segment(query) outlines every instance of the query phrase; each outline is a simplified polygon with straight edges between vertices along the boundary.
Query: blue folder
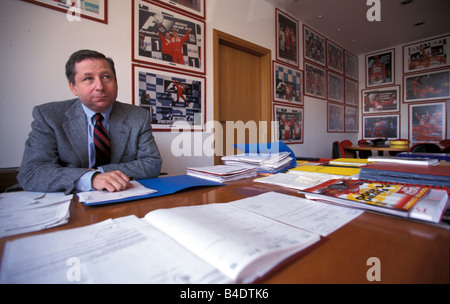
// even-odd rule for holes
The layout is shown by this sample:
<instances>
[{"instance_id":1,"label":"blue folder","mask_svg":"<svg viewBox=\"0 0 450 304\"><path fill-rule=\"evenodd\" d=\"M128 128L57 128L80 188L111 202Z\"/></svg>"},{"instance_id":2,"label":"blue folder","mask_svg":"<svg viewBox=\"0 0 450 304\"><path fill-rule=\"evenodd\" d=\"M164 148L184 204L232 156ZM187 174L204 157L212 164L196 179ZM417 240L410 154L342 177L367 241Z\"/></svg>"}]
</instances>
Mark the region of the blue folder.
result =
<instances>
[{"instance_id":1,"label":"blue folder","mask_svg":"<svg viewBox=\"0 0 450 304\"><path fill-rule=\"evenodd\" d=\"M187 175L178 175L174 176L166 176L155 178L139 180L137 181L142 185L147 188L156 190L158 191L147 195L137 196L115 200L106 201L102 201L97 203L83 204L91 206L96 205L100 205L125 202L135 200L144 199L163 196L173 194L180 191L184 190L198 187L213 186L220 186L225 184L208 180L195 177Z\"/></svg>"}]
</instances>

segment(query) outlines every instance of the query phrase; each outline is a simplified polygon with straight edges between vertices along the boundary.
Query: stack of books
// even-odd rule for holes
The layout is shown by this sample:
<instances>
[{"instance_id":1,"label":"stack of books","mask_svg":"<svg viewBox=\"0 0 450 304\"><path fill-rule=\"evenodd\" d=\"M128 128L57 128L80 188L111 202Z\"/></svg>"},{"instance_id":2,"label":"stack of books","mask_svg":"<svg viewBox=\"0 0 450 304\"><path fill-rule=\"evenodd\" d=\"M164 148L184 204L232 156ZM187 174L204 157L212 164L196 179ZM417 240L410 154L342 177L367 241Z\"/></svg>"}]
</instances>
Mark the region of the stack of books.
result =
<instances>
[{"instance_id":1,"label":"stack of books","mask_svg":"<svg viewBox=\"0 0 450 304\"><path fill-rule=\"evenodd\" d=\"M258 173L278 173L286 170L292 166L293 158L290 152L281 152L279 153L245 153L234 155L226 156L222 157L222 161L227 165L236 165L245 166L251 168L255 168Z\"/></svg>"},{"instance_id":2,"label":"stack of books","mask_svg":"<svg viewBox=\"0 0 450 304\"><path fill-rule=\"evenodd\" d=\"M450 189L450 166L445 163L439 163L435 165L417 165L393 163L381 162L374 163L369 163L361 168L359 175L360 179L376 181L384 181L409 184L424 185L443 187Z\"/></svg>"}]
</instances>

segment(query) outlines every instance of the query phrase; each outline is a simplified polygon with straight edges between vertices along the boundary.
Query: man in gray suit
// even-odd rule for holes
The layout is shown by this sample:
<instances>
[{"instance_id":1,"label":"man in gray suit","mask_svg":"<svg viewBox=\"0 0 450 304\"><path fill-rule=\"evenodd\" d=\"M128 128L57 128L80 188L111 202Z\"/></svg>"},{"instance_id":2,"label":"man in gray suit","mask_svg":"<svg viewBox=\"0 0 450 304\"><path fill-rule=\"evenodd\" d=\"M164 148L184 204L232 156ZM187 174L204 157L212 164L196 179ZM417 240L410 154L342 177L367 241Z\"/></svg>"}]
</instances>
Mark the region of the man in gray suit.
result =
<instances>
[{"instance_id":1,"label":"man in gray suit","mask_svg":"<svg viewBox=\"0 0 450 304\"><path fill-rule=\"evenodd\" d=\"M66 65L66 73L71 91L78 99L49 103L34 107L32 129L26 144L22 163L18 176L19 183L25 191L29 191L74 193L74 192L106 189L111 192L124 190L130 187L130 176L139 179L157 177L160 172L162 160L153 136L149 112L139 107L116 101L118 88L114 62L99 52L87 50L83 50L73 53ZM103 124L109 136L110 146L110 163L97 167L95 163L94 124L93 116L97 113L101 113L103 117Z\"/></svg>"}]
</instances>

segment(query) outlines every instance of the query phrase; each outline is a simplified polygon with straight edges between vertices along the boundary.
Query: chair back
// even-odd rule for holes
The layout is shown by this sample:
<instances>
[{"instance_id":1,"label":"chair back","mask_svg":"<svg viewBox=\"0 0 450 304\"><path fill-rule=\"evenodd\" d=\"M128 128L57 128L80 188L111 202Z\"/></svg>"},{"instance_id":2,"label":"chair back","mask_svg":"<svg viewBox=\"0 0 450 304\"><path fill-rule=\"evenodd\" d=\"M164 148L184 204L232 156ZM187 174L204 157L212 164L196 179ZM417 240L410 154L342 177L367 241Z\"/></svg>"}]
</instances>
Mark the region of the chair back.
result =
<instances>
[{"instance_id":1,"label":"chair back","mask_svg":"<svg viewBox=\"0 0 450 304\"><path fill-rule=\"evenodd\" d=\"M332 147L332 158L334 159L341 158L345 157L345 152L341 143L342 142L336 141L334 141Z\"/></svg>"},{"instance_id":2,"label":"chair back","mask_svg":"<svg viewBox=\"0 0 450 304\"><path fill-rule=\"evenodd\" d=\"M408 152L412 152L433 153L442 153L442 149L436 144L432 143L417 143L410 147L408 151Z\"/></svg>"}]
</instances>

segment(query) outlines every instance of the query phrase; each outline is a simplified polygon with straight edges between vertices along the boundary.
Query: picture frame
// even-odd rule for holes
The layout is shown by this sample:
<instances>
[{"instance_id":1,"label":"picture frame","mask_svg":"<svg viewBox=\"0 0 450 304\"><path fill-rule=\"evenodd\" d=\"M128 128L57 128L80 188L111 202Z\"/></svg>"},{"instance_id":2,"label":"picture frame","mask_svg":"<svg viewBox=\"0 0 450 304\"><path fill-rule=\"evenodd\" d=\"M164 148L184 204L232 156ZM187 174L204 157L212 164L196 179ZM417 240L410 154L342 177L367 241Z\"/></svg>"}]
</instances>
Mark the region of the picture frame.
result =
<instances>
[{"instance_id":1,"label":"picture frame","mask_svg":"<svg viewBox=\"0 0 450 304\"><path fill-rule=\"evenodd\" d=\"M139 63L156 65L165 68L171 68L191 73L205 74L205 22L174 11L168 8L161 6L155 2L150 2L146 0L133 0L132 5L133 16L132 21L132 61ZM165 49L167 45L171 46L172 55L171 57ZM166 42L170 39L171 43Z\"/></svg>"},{"instance_id":2,"label":"picture frame","mask_svg":"<svg viewBox=\"0 0 450 304\"><path fill-rule=\"evenodd\" d=\"M328 69L332 70L341 74L345 73L344 72L344 51L342 47L341 47L329 40L327 40L327 65Z\"/></svg>"},{"instance_id":3,"label":"picture frame","mask_svg":"<svg viewBox=\"0 0 450 304\"><path fill-rule=\"evenodd\" d=\"M432 103L412 103L408 105L409 109L409 139L412 143L425 142L432 142L437 143L446 138L447 123L446 120L447 115L446 102L436 102Z\"/></svg>"},{"instance_id":4,"label":"picture frame","mask_svg":"<svg viewBox=\"0 0 450 304\"><path fill-rule=\"evenodd\" d=\"M320 65L325 66L326 64L326 42L325 37L317 33L304 24L303 26L304 54L304 58Z\"/></svg>"},{"instance_id":5,"label":"picture frame","mask_svg":"<svg viewBox=\"0 0 450 304\"><path fill-rule=\"evenodd\" d=\"M403 80L404 78L404 102L406 103L410 102L443 100L450 98L450 69L445 70L432 71L416 74L412 74L404 75Z\"/></svg>"},{"instance_id":6,"label":"picture frame","mask_svg":"<svg viewBox=\"0 0 450 304\"><path fill-rule=\"evenodd\" d=\"M317 98L322 99L326 99L327 89L326 81L327 75L324 69L316 65L305 62L304 74L305 82L305 89L304 94L308 96Z\"/></svg>"},{"instance_id":7,"label":"picture frame","mask_svg":"<svg viewBox=\"0 0 450 304\"><path fill-rule=\"evenodd\" d=\"M348 133L358 133L359 131L359 110L357 107L353 107L345 106L345 132Z\"/></svg>"},{"instance_id":8,"label":"picture frame","mask_svg":"<svg viewBox=\"0 0 450 304\"><path fill-rule=\"evenodd\" d=\"M345 78L345 104L357 107L359 107L359 89L358 84L357 82L347 78Z\"/></svg>"},{"instance_id":9,"label":"picture frame","mask_svg":"<svg viewBox=\"0 0 450 304\"><path fill-rule=\"evenodd\" d=\"M203 131L206 117L206 106L205 102L206 90L206 78L202 76L191 75L167 70L133 64L132 66L133 74L133 90L132 103L140 107L148 110L152 121L152 128L156 131L170 131L174 128L179 128L179 126L174 126L174 122L186 122L190 131Z\"/></svg>"},{"instance_id":10,"label":"picture frame","mask_svg":"<svg viewBox=\"0 0 450 304\"><path fill-rule=\"evenodd\" d=\"M379 52L366 55L366 87L389 85L394 84L395 78L394 68L395 66L395 49L390 49Z\"/></svg>"},{"instance_id":11,"label":"picture frame","mask_svg":"<svg viewBox=\"0 0 450 304\"><path fill-rule=\"evenodd\" d=\"M295 69L281 63L273 61L273 92L274 96L273 100L277 102L281 102L288 103L294 105L304 105L303 90L303 73L301 70Z\"/></svg>"},{"instance_id":12,"label":"picture frame","mask_svg":"<svg viewBox=\"0 0 450 304\"><path fill-rule=\"evenodd\" d=\"M190 1L182 0L157 0L155 1L161 2L170 7L177 9L186 13L191 14L202 19L205 19L205 1L207 0L188 0Z\"/></svg>"},{"instance_id":13,"label":"picture frame","mask_svg":"<svg viewBox=\"0 0 450 304\"><path fill-rule=\"evenodd\" d=\"M345 76L350 78L353 80L358 81L358 74L359 76L358 69L358 57L346 50L344 52L345 66L344 64Z\"/></svg>"},{"instance_id":14,"label":"picture frame","mask_svg":"<svg viewBox=\"0 0 450 304\"><path fill-rule=\"evenodd\" d=\"M404 73L418 72L440 68L445 68L450 66L450 49L449 45L450 41L450 34L432 39L426 40L411 44L405 45L403 47L403 69Z\"/></svg>"},{"instance_id":15,"label":"picture frame","mask_svg":"<svg viewBox=\"0 0 450 304\"><path fill-rule=\"evenodd\" d=\"M299 23L296 19L290 16L277 8L275 9L276 19L276 59L285 63L293 66L297 68L299 67Z\"/></svg>"},{"instance_id":16,"label":"picture frame","mask_svg":"<svg viewBox=\"0 0 450 304\"><path fill-rule=\"evenodd\" d=\"M327 81L328 96L328 100L341 103L344 103L344 81L343 77L339 75L332 72L328 71L327 76L328 76Z\"/></svg>"},{"instance_id":17,"label":"picture frame","mask_svg":"<svg viewBox=\"0 0 450 304\"><path fill-rule=\"evenodd\" d=\"M27 2L51 9L65 13L72 18L77 16L94 21L106 24L108 23L108 0L82 0L84 1L76 0L21 0Z\"/></svg>"},{"instance_id":18,"label":"picture frame","mask_svg":"<svg viewBox=\"0 0 450 304\"><path fill-rule=\"evenodd\" d=\"M371 114L391 112L400 112L401 94L399 85L392 86L379 88L368 89L362 90L361 94L362 106L362 110L363 114Z\"/></svg>"},{"instance_id":19,"label":"picture frame","mask_svg":"<svg viewBox=\"0 0 450 304\"><path fill-rule=\"evenodd\" d=\"M276 141L282 141L287 144L300 144L304 142L304 109L301 107L296 107L277 104L274 103L273 108L274 117L274 121L276 122L274 130L275 134Z\"/></svg>"},{"instance_id":20,"label":"picture frame","mask_svg":"<svg viewBox=\"0 0 450 304\"><path fill-rule=\"evenodd\" d=\"M345 132L345 110L344 106L345 105L328 102L327 105L327 132L330 133L341 133Z\"/></svg>"},{"instance_id":21,"label":"picture frame","mask_svg":"<svg viewBox=\"0 0 450 304\"><path fill-rule=\"evenodd\" d=\"M400 114L391 114L389 115L367 116L363 116L363 139L374 139L381 138L396 139L400 138Z\"/></svg>"}]
</instances>

